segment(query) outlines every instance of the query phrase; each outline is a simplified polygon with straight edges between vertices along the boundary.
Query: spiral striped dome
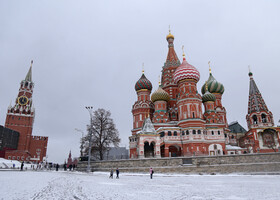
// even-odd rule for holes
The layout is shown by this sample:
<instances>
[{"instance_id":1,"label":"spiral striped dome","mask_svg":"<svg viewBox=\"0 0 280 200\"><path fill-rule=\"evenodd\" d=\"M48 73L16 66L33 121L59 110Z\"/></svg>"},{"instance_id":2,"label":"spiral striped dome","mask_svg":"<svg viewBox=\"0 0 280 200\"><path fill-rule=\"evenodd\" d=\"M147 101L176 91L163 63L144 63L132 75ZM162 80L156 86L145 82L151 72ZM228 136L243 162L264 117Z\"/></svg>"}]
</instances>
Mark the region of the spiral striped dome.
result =
<instances>
[{"instance_id":1,"label":"spiral striped dome","mask_svg":"<svg viewBox=\"0 0 280 200\"><path fill-rule=\"evenodd\" d=\"M215 101L216 99L215 95L214 95L208 91L206 91L204 95L202 96L202 100L203 104L205 102L211 101Z\"/></svg>"},{"instance_id":2,"label":"spiral striped dome","mask_svg":"<svg viewBox=\"0 0 280 200\"><path fill-rule=\"evenodd\" d=\"M207 82L208 90L211 93L216 93L223 94L224 92L224 88L223 84L218 82L213 76L211 72L209 78ZM205 94L206 92L206 84L204 84L201 89L202 94Z\"/></svg>"},{"instance_id":3,"label":"spiral striped dome","mask_svg":"<svg viewBox=\"0 0 280 200\"><path fill-rule=\"evenodd\" d=\"M193 66L188 63L184 57L182 63L176 70L174 74L174 80L176 84L180 81L186 79L192 79L196 82L198 82L200 78L200 74L198 70Z\"/></svg>"},{"instance_id":4,"label":"spiral striped dome","mask_svg":"<svg viewBox=\"0 0 280 200\"><path fill-rule=\"evenodd\" d=\"M152 102L161 101L161 100L164 101L169 101L170 99L170 97L168 93L161 88L161 86L159 86L158 90L157 90L152 94L151 98Z\"/></svg>"},{"instance_id":5,"label":"spiral striped dome","mask_svg":"<svg viewBox=\"0 0 280 200\"><path fill-rule=\"evenodd\" d=\"M138 91L143 89L152 90L152 85L150 81L145 77L144 73L143 73L140 79L136 82L135 86L135 90Z\"/></svg>"}]
</instances>

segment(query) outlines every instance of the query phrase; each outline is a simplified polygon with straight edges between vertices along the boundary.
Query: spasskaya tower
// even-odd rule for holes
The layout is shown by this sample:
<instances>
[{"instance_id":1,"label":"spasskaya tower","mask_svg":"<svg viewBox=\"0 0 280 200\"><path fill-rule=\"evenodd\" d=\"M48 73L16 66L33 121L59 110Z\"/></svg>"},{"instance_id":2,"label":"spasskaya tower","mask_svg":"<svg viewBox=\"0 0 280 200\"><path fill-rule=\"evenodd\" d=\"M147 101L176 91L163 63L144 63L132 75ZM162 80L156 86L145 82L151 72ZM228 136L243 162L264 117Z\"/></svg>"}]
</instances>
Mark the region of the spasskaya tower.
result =
<instances>
[{"instance_id":1,"label":"spasskaya tower","mask_svg":"<svg viewBox=\"0 0 280 200\"><path fill-rule=\"evenodd\" d=\"M46 156L48 137L36 136L32 136L33 124L34 123L35 111L32 98L33 93L34 83L32 80L32 67L33 61L31 61L31 65L25 79L21 81L19 90L14 106L10 105L8 108L5 125L8 128L16 131L20 133L19 138L18 145L16 150L10 150L6 151L5 156L6 160L7 159L26 161L34 161L39 162L44 160L42 159Z\"/></svg>"}]
</instances>

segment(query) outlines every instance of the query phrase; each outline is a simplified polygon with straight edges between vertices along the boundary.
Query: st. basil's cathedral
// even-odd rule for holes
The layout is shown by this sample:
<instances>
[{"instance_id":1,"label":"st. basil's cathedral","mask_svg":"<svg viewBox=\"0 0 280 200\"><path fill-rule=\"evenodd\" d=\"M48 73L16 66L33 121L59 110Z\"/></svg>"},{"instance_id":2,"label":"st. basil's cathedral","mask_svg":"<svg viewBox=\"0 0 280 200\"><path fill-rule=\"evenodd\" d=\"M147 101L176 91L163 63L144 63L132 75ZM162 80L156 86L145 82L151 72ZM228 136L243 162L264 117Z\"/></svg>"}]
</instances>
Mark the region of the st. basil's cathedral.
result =
<instances>
[{"instance_id":1,"label":"st. basil's cathedral","mask_svg":"<svg viewBox=\"0 0 280 200\"><path fill-rule=\"evenodd\" d=\"M227 113L225 108L222 103L222 98L224 91L224 86L214 78L209 63L209 77L201 89L202 96L198 91L197 84L200 79L200 73L196 68L187 62L184 53L181 63L178 58L174 48L174 36L169 32L166 38L168 43L168 52L166 60L162 68L161 81L157 90L152 93L152 83L145 77L144 70L140 79L136 82L135 87L137 95L137 100L132 107L133 123L132 136L129 137L130 158L144 158L153 157L158 158L162 157L223 155L228 154L254 153L277 152L280 142L279 127L274 127L273 117L271 112L268 109L254 81L252 72L249 73L250 81L248 113L246 117L249 130L239 138L230 131L227 119ZM231 145L231 139L239 140L233 145ZM202 108L204 105L204 112Z\"/></svg>"}]
</instances>

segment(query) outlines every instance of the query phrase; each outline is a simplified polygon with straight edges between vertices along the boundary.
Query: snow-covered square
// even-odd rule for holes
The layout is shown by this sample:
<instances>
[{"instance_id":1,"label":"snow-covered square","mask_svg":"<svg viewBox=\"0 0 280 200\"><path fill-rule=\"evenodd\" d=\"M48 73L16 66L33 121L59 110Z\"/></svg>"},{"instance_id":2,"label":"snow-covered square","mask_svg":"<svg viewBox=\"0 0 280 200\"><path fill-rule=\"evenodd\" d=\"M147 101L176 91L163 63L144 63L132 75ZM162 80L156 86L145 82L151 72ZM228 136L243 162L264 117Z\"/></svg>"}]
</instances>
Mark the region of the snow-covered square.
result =
<instances>
[{"instance_id":1,"label":"snow-covered square","mask_svg":"<svg viewBox=\"0 0 280 200\"><path fill-rule=\"evenodd\" d=\"M116 200L123 199L135 200L140 199L174 199L178 200L189 199L229 200L240 199L244 200L246 199L259 200L263 199L270 200L278 200L280 196L280 176L276 175L272 176L268 175L202 175L156 174L151 180L148 173L144 174L120 173L120 179L116 179L114 173L114 179L109 179L109 173L96 172L90 174L77 172L51 171L0 171L0 181L1 185L0 189L1 199L6 200L19 200L32 199L37 200L60 199L75 200L79 199L83 200L94 199L112 199Z\"/></svg>"}]
</instances>

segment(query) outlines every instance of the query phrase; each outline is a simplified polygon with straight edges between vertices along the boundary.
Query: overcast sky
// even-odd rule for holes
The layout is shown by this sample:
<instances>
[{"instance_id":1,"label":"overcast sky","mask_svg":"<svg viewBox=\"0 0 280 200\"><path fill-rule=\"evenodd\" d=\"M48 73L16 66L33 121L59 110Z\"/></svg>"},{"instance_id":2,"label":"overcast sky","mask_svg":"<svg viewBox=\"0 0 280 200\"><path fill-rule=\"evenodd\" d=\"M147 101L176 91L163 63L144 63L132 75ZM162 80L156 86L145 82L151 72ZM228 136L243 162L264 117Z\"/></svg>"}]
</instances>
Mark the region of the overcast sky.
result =
<instances>
[{"instance_id":1,"label":"overcast sky","mask_svg":"<svg viewBox=\"0 0 280 200\"><path fill-rule=\"evenodd\" d=\"M141 76L142 63L145 62L145 75L153 83L153 92L158 86L158 77L165 61L168 49L167 38L169 24L175 39L174 44L178 57L182 61L182 53L181 46L185 45L186 60L200 71L201 76L198 86L199 92L204 82L208 79L208 61L210 60L214 77L220 82L224 84L225 90L223 97L223 104L227 111L228 123L237 120L247 129L245 118L247 111L249 87L248 66L250 64L256 82L269 109L274 115L274 119L276 126L280 117L279 97L280 53L280 1L235 1L198 1L170 1L158 0L124 1L111 0L96 1L44 0L7 1L1 0L0 5L0 63L1 67L0 90L1 94L0 109L0 124L4 126L7 109L12 100L13 105L17 96L20 82L24 79L27 73L32 59L34 60L33 69L33 80L35 84L33 99L36 111L33 135L48 136L48 161L63 162L68 156L70 149L73 156L79 156L79 140L81 133L75 131L75 127L86 132L86 125L89 121L89 113L84 107L90 105L96 108L104 108L111 111L113 119L119 131L121 139L121 146L128 146L128 138L131 134L132 124L132 106L136 100L135 83Z\"/></svg>"}]
</instances>

